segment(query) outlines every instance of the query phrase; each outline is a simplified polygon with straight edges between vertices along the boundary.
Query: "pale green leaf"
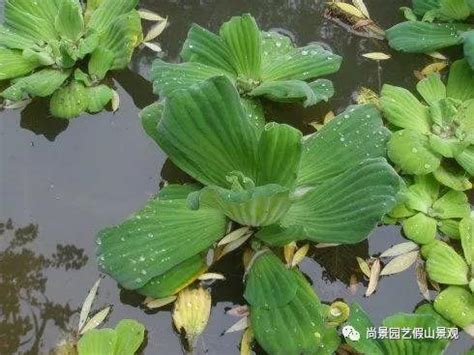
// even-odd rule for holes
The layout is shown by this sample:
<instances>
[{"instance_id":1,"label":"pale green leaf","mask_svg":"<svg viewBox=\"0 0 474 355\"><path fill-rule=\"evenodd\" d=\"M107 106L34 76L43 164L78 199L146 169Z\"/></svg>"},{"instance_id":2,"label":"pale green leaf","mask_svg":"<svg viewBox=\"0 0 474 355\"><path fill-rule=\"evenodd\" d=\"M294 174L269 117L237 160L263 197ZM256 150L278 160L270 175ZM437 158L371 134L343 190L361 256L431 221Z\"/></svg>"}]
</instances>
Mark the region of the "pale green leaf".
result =
<instances>
[{"instance_id":1,"label":"pale green leaf","mask_svg":"<svg viewBox=\"0 0 474 355\"><path fill-rule=\"evenodd\" d=\"M374 326L368 315L358 303L352 303L350 309L350 315L346 323L347 326L350 326L361 335L358 341L352 341L349 337L345 337L345 341L358 352L365 354L381 355L385 354L384 347L381 343L381 341L376 339L372 339L367 337L367 329L375 327Z\"/></svg>"},{"instance_id":2,"label":"pale green leaf","mask_svg":"<svg viewBox=\"0 0 474 355\"><path fill-rule=\"evenodd\" d=\"M100 85L88 88L87 87L88 102L87 111L91 113L96 113L102 111L107 104L111 101L114 94L114 90L105 85Z\"/></svg>"},{"instance_id":3,"label":"pale green leaf","mask_svg":"<svg viewBox=\"0 0 474 355\"><path fill-rule=\"evenodd\" d=\"M402 223L403 230L406 236L418 244L427 244L435 240L437 227L437 223L435 219L431 218L420 212L412 217L405 220Z\"/></svg>"},{"instance_id":4,"label":"pale green leaf","mask_svg":"<svg viewBox=\"0 0 474 355\"><path fill-rule=\"evenodd\" d=\"M292 40L287 36L280 34L276 32L271 31L269 32L262 32L262 62L263 66L269 65L272 61L281 56L286 54L291 51L294 47Z\"/></svg>"},{"instance_id":5,"label":"pale green leaf","mask_svg":"<svg viewBox=\"0 0 474 355\"><path fill-rule=\"evenodd\" d=\"M469 269L463 258L451 247L445 243L438 241L436 244L423 247L422 251L426 258L426 270L431 280L444 284L451 285L468 285L468 275Z\"/></svg>"},{"instance_id":6,"label":"pale green leaf","mask_svg":"<svg viewBox=\"0 0 474 355\"><path fill-rule=\"evenodd\" d=\"M139 0L102 0L98 5L91 15L90 19L88 23L88 28L92 29L100 33L104 32L108 30L113 26L112 23L118 18L122 15L127 14L133 10L138 4Z\"/></svg>"},{"instance_id":7,"label":"pale green leaf","mask_svg":"<svg viewBox=\"0 0 474 355\"><path fill-rule=\"evenodd\" d=\"M464 34L464 46L463 44L464 55L472 70L474 70L474 30L471 30Z\"/></svg>"},{"instance_id":8,"label":"pale green leaf","mask_svg":"<svg viewBox=\"0 0 474 355\"><path fill-rule=\"evenodd\" d=\"M454 167L455 168L448 167L444 167L442 164L437 170L433 172L433 176L442 184L452 189L459 191L463 191L468 190L472 188L472 184L469 180L469 176L462 168Z\"/></svg>"},{"instance_id":9,"label":"pale green leaf","mask_svg":"<svg viewBox=\"0 0 474 355\"><path fill-rule=\"evenodd\" d=\"M140 112L140 116L143 128L148 135L156 142L158 142L158 133L157 128L163 112L164 106L162 102L156 102L146 107Z\"/></svg>"},{"instance_id":10,"label":"pale green leaf","mask_svg":"<svg viewBox=\"0 0 474 355\"><path fill-rule=\"evenodd\" d=\"M22 50L33 47L35 44L35 40L27 36L22 35L13 30L0 25L0 47L6 47L12 49L18 49Z\"/></svg>"},{"instance_id":11,"label":"pale green leaf","mask_svg":"<svg viewBox=\"0 0 474 355\"><path fill-rule=\"evenodd\" d=\"M412 0L414 12L418 15L423 15L427 12L439 8L439 4L440 0Z\"/></svg>"},{"instance_id":12,"label":"pale green leaf","mask_svg":"<svg viewBox=\"0 0 474 355\"><path fill-rule=\"evenodd\" d=\"M99 330L93 329L84 334L79 341L77 345L78 355L115 355L115 349L118 339L116 331L112 329L103 329Z\"/></svg>"},{"instance_id":13,"label":"pale green leaf","mask_svg":"<svg viewBox=\"0 0 474 355\"><path fill-rule=\"evenodd\" d=\"M438 229L445 235L452 239L459 239L460 237L460 233L459 229L460 227L459 222L458 220L450 219L446 219L438 222Z\"/></svg>"},{"instance_id":14,"label":"pale green leaf","mask_svg":"<svg viewBox=\"0 0 474 355\"><path fill-rule=\"evenodd\" d=\"M440 185L432 176L428 175L419 175L415 177L414 184L410 185L407 190L405 194L406 200L405 202L407 207L413 210L421 212L428 214L432 206L438 198L439 196Z\"/></svg>"},{"instance_id":15,"label":"pale green leaf","mask_svg":"<svg viewBox=\"0 0 474 355\"><path fill-rule=\"evenodd\" d=\"M440 0L440 14L451 20L455 20L458 21L463 20L470 16L471 11L466 1L467 0Z\"/></svg>"},{"instance_id":16,"label":"pale green leaf","mask_svg":"<svg viewBox=\"0 0 474 355\"><path fill-rule=\"evenodd\" d=\"M20 51L2 48L0 48L0 80L5 80L21 76L27 74L40 65L37 61L25 59Z\"/></svg>"},{"instance_id":17,"label":"pale green leaf","mask_svg":"<svg viewBox=\"0 0 474 355\"><path fill-rule=\"evenodd\" d=\"M440 218L444 219L457 218L461 218L469 216L470 212L470 205L468 201L468 198L463 192L450 190L434 203L432 213Z\"/></svg>"},{"instance_id":18,"label":"pale green leaf","mask_svg":"<svg viewBox=\"0 0 474 355\"><path fill-rule=\"evenodd\" d=\"M128 319L124 319L119 322L115 329L117 336L117 340L114 355L133 355L137 352L144 340L145 336L145 327L140 323L136 321Z\"/></svg>"},{"instance_id":19,"label":"pale green leaf","mask_svg":"<svg viewBox=\"0 0 474 355\"><path fill-rule=\"evenodd\" d=\"M82 15L82 10L81 5L78 0L61 0L60 3L59 10L54 23L55 28L62 38L65 38L72 41L75 41L79 39L83 33L84 29L84 21Z\"/></svg>"},{"instance_id":20,"label":"pale green leaf","mask_svg":"<svg viewBox=\"0 0 474 355\"><path fill-rule=\"evenodd\" d=\"M474 98L474 71L470 69L470 68L466 60L457 60L451 65L450 70L447 87L447 96L458 100L465 101Z\"/></svg>"},{"instance_id":21,"label":"pale green leaf","mask_svg":"<svg viewBox=\"0 0 474 355\"><path fill-rule=\"evenodd\" d=\"M431 104L439 100L446 98L446 87L440 78L439 74L431 74L426 78L420 81L417 85L417 90L428 104Z\"/></svg>"},{"instance_id":22,"label":"pale green leaf","mask_svg":"<svg viewBox=\"0 0 474 355\"><path fill-rule=\"evenodd\" d=\"M51 98L50 103L50 110L53 116L65 119L71 119L78 116L82 113L85 112L89 104L89 97L86 89L83 84L75 81L72 81L69 85L56 91Z\"/></svg>"},{"instance_id":23,"label":"pale green leaf","mask_svg":"<svg viewBox=\"0 0 474 355\"><path fill-rule=\"evenodd\" d=\"M456 161L472 176L474 176L474 146L471 145L455 157Z\"/></svg>"},{"instance_id":24,"label":"pale green leaf","mask_svg":"<svg viewBox=\"0 0 474 355\"><path fill-rule=\"evenodd\" d=\"M474 270L474 217L470 216L472 217L467 217L461 220L459 227L461 243L464 255L465 261L466 259L467 264L471 266L471 270Z\"/></svg>"},{"instance_id":25,"label":"pale green leaf","mask_svg":"<svg viewBox=\"0 0 474 355\"><path fill-rule=\"evenodd\" d=\"M473 324L474 322L474 295L465 288L457 286L450 286L441 292L434 301L434 307L439 314L456 325L463 328Z\"/></svg>"}]
</instances>

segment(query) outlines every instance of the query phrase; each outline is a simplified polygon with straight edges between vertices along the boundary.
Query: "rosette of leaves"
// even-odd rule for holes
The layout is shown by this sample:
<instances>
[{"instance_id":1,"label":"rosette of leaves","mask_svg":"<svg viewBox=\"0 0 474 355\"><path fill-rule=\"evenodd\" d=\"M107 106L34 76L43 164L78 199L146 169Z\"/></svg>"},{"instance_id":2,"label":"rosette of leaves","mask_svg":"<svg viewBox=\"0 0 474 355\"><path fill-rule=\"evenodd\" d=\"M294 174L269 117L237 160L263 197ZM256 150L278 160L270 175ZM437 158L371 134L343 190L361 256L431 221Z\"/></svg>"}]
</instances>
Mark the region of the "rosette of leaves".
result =
<instances>
[{"instance_id":1,"label":"rosette of leaves","mask_svg":"<svg viewBox=\"0 0 474 355\"><path fill-rule=\"evenodd\" d=\"M400 222L406 237L421 245L433 242L436 238L438 230L445 235L458 240L460 236L459 229L459 224L462 219L470 215L470 205L467 197L463 192L450 189L440 185L438 181L431 175L420 175L414 177L414 182L407 187L403 193L404 201L393 209L388 215L388 217Z\"/></svg>"},{"instance_id":2,"label":"rosette of leaves","mask_svg":"<svg viewBox=\"0 0 474 355\"><path fill-rule=\"evenodd\" d=\"M369 105L351 107L328 124L319 132L303 139L301 132L287 125L274 123L258 128L245 112L236 88L227 77L219 76L176 92L166 100L163 112L157 111L154 117L157 123L152 135L174 163L198 182L194 185L170 185L165 188L143 208L118 225L101 231L98 237L98 256L100 266L125 288L137 290L151 297L160 298L171 295L195 278L206 266L204 258L208 250L227 233L228 222L232 221L252 228L260 242L270 245L282 245L290 241L305 239L337 243L355 243L366 238L384 214L395 205L401 179L383 158L387 134L377 109Z\"/></svg>"},{"instance_id":3,"label":"rosette of leaves","mask_svg":"<svg viewBox=\"0 0 474 355\"><path fill-rule=\"evenodd\" d=\"M418 307L414 313L398 313L388 317L382 321L382 326L399 331L398 337L396 334L389 334L383 339L375 339L368 336L368 330L375 328L368 315L358 303L351 304L351 310L349 318L346 324L353 327L360 337L356 340L350 340L350 337L346 337L346 342L359 353L375 355L392 355L419 354L426 354L441 355L449 343L449 339L436 338L434 333L438 327L447 328L451 327L451 324L438 314L431 305L427 304ZM416 338L412 333L417 329L422 332L420 338ZM407 336L403 337L404 330L409 332L410 339ZM433 334L432 339L425 335Z\"/></svg>"},{"instance_id":4,"label":"rosette of leaves","mask_svg":"<svg viewBox=\"0 0 474 355\"><path fill-rule=\"evenodd\" d=\"M4 23L0 28L0 81L9 81L9 86L0 95L5 99L15 102L34 97L50 97L50 111L54 117L70 119L84 112L96 113L102 111L114 96L114 91L107 85L102 83L108 71L125 68L130 61L134 49L142 40L141 18L135 8L139 0L92 0L87 2L87 6L83 9L79 0L5 0Z\"/></svg>"},{"instance_id":5,"label":"rosette of leaves","mask_svg":"<svg viewBox=\"0 0 474 355\"><path fill-rule=\"evenodd\" d=\"M274 32L265 32L260 30L253 16L246 14L240 17L234 17L222 25L217 35L195 24L190 29L180 55L184 62L179 64L164 62L158 59L153 63L152 74L155 93L163 97L169 96L175 89L186 88L216 75L225 75L234 83L243 97L256 100L263 97L270 100L280 102L301 102L306 106L313 105L323 100L327 101L334 93L332 82L326 79L314 79L338 71L342 58L315 44L308 45L304 47L296 47L289 38Z\"/></svg>"},{"instance_id":6,"label":"rosette of leaves","mask_svg":"<svg viewBox=\"0 0 474 355\"><path fill-rule=\"evenodd\" d=\"M453 63L446 86L438 74L433 74L422 80L417 85L417 89L424 101L422 102L414 95L404 88L384 84L380 101L382 105L383 113L395 131L388 142L388 157L406 174L422 175L431 174L442 184L459 191L470 189L473 185L468 181L474 174L474 74L469 68L465 60L460 60Z\"/></svg>"},{"instance_id":7,"label":"rosette of leaves","mask_svg":"<svg viewBox=\"0 0 474 355\"><path fill-rule=\"evenodd\" d=\"M474 2L471 0L413 0L413 10L406 8L402 8L408 21L396 25L386 31L386 36L391 47L400 51L412 53L427 53L448 47L463 45L464 55L472 69L474 69L474 27L470 19L474 13Z\"/></svg>"}]
</instances>

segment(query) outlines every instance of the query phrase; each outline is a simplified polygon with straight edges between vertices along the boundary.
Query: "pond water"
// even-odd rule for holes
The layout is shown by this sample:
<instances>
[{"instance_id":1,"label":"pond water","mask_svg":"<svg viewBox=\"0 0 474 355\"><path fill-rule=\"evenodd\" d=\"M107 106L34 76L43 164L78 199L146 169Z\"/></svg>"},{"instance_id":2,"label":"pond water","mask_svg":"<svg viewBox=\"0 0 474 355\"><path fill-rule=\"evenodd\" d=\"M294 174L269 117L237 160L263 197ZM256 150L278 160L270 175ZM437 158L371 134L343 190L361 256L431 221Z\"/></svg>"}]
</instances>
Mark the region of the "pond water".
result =
<instances>
[{"instance_id":1,"label":"pond water","mask_svg":"<svg viewBox=\"0 0 474 355\"><path fill-rule=\"evenodd\" d=\"M103 113L93 116L86 115L70 122L50 118L44 102L35 102L22 111L0 111L0 354L46 354L77 325L78 317L77 311L89 289L100 276L95 259L95 235L102 227L117 223L144 204L159 188L160 182L187 180L166 160L166 156L143 132L138 116L140 109L155 100L148 82L148 70L156 54L145 48L137 51L129 70L114 76L115 84L122 98L118 113ZM393 52L382 42L353 36L323 17L324 0L143 0L141 6L169 17L170 25L159 39L164 52L161 56L168 61L176 61L190 24L195 22L214 31L231 16L246 12L253 13L262 29L283 29L289 32L300 46L315 41L322 41L345 58L341 70L332 77L336 86L336 96L327 103L306 111L299 107L268 107L269 117L281 122L289 122L307 132L312 132L307 123L323 116L329 110L340 111L350 103L353 92L363 85L378 91L377 63L361 58L360 53L379 51L390 52L394 59L383 62L380 74L382 81L411 88L417 83L412 71L421 68L430 61L428 57L403 55ZM356 294L352 295L348 286L350 275L358 269L355 256L366 258L404 240L397 227L381 227L375 231L369 240L354 246L313 250L302 264L302 269L310 278L321 299L328 302L340 297L348 302L356 300L370 313L375 324L395 312L411 312L423 299L417 288L414 269L381 280L378 291L368 299L363 297L367 285L361 283ZM105 277L101 285L94 310L112 303L113 310L105 326L113 327L122 318L132 318L142 322L149 332L144 354L182 354L180 340L171 326L170 308L152 312L140 308L141 296L121 290L111 278ZM240 333L222 335L237 319L224 313L233 304L243 304L241 280L240 254L225 259L215 268L228 277L212 286L213 307L209 324L196 349L197 354L238 354ZM408 5L409 0L365 0L374 20L385 29L400 20L399 7ZM448 354L463 354L470 346L466 336L448 348Z\"/></svg>"}]
</instances>

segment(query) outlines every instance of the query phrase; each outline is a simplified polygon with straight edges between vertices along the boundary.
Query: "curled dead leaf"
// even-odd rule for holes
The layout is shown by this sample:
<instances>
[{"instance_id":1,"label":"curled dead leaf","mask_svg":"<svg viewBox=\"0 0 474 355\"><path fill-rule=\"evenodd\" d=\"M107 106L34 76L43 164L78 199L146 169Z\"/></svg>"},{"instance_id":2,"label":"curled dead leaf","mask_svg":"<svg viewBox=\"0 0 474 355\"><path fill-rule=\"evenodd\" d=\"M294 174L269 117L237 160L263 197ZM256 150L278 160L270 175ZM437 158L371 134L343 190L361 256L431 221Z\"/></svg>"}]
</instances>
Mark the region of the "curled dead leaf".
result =
<instances>
[{"instance_id":1,"label":"curled dead leaf","mask_svg":"<svg viewBox=\"0 0 474 355\"><path fill-rule=\"evenodd\" d=\"M419 253L418 251L412 251L405 254L400 255L392 259L383 269L380 274L380 276L384 276L399 273L404 271L414 264L418 257Z\"/></svg>"},{"instance_id":2,"label":"curled dead leaf","mask_svg":"<svg viewBox=\"0 0 474 355\"><path fill-rule=\"evenodd\" d=\"M428 52L430 53L425 53L429 56L433 58L438 59L444 61L446 61L448 58L446 56L439 52Z\"/></svg>"},{"instance_id":3,"label":"curled dead leaf","mask_svg":"<svg viewBox=\"0 0 474 355\"><path fill-rule=\"evenodd\" d=\"M285 261L288 266L291 265L297 246L295 242L292 242L286 245L285 245L283 249Z\"/></svg>"},{"instance_id":4,"label":"curled dead leaf","mask_svg":"<svg viewBox=\"0 0 474 355\"><path fill-rule=\"evenodd\" d=\"M359 257L356 257L358 263L360 268L364 275L370 278L371 274L371 271L369 266L367 262L363 259Z\"/></svg>"},{"instance_id":5,"label":"curled dead leaf","mask_svg":"<svg viewBox=\"0 0 474 355\"><path fill-rule=\"evenodd\" d=\"M251 355L252 353L252 343L254 339L254 337L253 332L251 327L248 327L243 334L240 347L240 355Z\"/></svg>"},{"instance_id":6,"label":"curled dead leaf","mask_svg":"<svg viewBox=\"0 0 474 355\"><path fill-rule=\"evenodd\" d=\"M155 21L155 22L159 21L163 21L166 19L161 16L160 15L149 10L143 9L139 9L138 12L139 15L142 19L150 21Z\"/></svg>"},{"instance_id":7,"label":"curled dead leaf","mask_svg":"<svg viewBox=\"0 0 474 355\"><path fill-rule=\"evenodd\" d=\"M100 283L101 279L98 279L90 290L85 300L81 309L79 321L78 326L78 331L80 332L84 326L89 315L90 311L98 290Z\"/></svg>"},{"instance_id":8,"label":"curled dead leaf","mask_svg":"<svg viewBox=\"0 0 474 355\"><path fill-rule=\"evenodd\" d=\"M420 72L423 77L424 77L428 76L432 74L439 73L446 68L447 68L448 64L446 61L439 61L441 62L436 62L429 64L423 68Z\"/></svg>"},{"instance_id":9,"label":"curled dead leaf","mask_svg":"<svg viewBox=\"0 0 474 355\"><path fill-rule=\"evenodd\" d=\"M303 260L307 253L309 249L309 244L305 244L305 245L296 251L291 262L291 267L295 267L297 265Z\"/></svg>"},{"instance_id":10,"label":"curled dead leaf","mask_svg":"<svg viewBox=\"0 0 474 355\"><path fill-rule=\"evenodd\" d=\"M253 234L253 232L248 232L238 239L231 242L225 245L220 252L217 257L217 260L238 248L246 242Z\"/></svg>"},{"instance_id":11,"label":"curled dead leaf","mask_svg":"<svg viewBox=\"0 0 474 355\"><path fill-rule=\"evenodd\" d=\"M366 17L363 12L356 7L356 6L343 2L339 1L331 2L331 6L342 12L345 15L349 17L364 18Z\"/></svg>"},{"instance_id":12,"label":"curled dead leaf","mask_svg":"<svg viewBox=\"0 0 474 355\"><path fill-rule=\"evenodd\" d=\"M379 256L381 257L393 257L405 254L414 250L419 250L419 246L415 243L410 241L406 242L395 245L391 247L385 251Z\"/></svg>"},{"instance_id":13,"label":"curled dead leaf","mask_svg":"<svg viewBox=\"0 0 474 355\"><path fill-rule=\"evenodd\" d=\"M156 43L148 42L143 42L143 45L155 52L160 53L158 52L162 52L162 48Z\"/></svg>"},{"instance_id":14,"label":"curled dead leaf","mask_svg":"<svg viewBox=\"0 0 474 355\"><path fill-rule=\"evenodd\" d=\"M363 57L373 60L378 61L387 60L391 58L391 55L381 52L372 52L368 53L362 54Z\"/></svg>"},{"instance_id":15,"label":"curled dead leaf","mask_svg":"<svg viewBox=\"0 0 474 355\"><path fill-rule=\"evenodd\" d=\"M159 22L151 28L149 32L146 35L143 41L144 42L149 42L153 40L161 34L165 29L168 23L168 19L166 17L165 19Z\"/></svg>"},{"instance_id":16,"label":"curled dead leaf","mask_svg":"<svg viewBox=\"0 0 474 355\"><path fill-rule=\"evenodd\" d=\"M120 103L120 97L117 91L113 90L113 94L111 102L112 104L112 108L113 112L115 112L119 109Z\"/></svg>"},{"instance_id":17,"label":"curled dead leaf","mask_svg":"<svg viewBox=\"0 0 474 355\"><path fill-rule=\"evenodd\" d=\"M357 275L353 274L352 274L350 278L350 287L349 285L350 292L353 296L354 295L357 293L359 284L357 277Z\"/></svg>"},{"instance_id":18,"label":"curled dead leaf","mask_svg":"<svg viewBox=\"0 0 474 355\"><path fill-rule=\"evenodd\" d=\"M371 270L368 287L366 291L365 296L368 297L376 290L378 283L380 275L381 266L380 261L379 259L375 259L374 263L372 265Z\"/></svg>"},{"instance_id":19,"label":"curled dead leaf","mask_svg":"<svg viewBox=\"0 0 474 355\"><path fill-rule=\"evenodd\" d=\"M428 284L427 274L422 263L418 263L416 267L416 278L419 289L424 298L429 301L431 300L429 291Z\"/></svg>"},{"instance_id":20,"label":"curled dead leaf","mask_svg":"<svg viewBox=\"0 0 474 355\"><path fill-rule=\"evenodd\" d=\"M81 335L85 333L89 330L94 329L100 325L106 318L110 312L112 306L108 306L103 309L95 314L84 326L81 330L80 333Z\"/></svg>"},{"instance_id":21,"label":"curled dead leaf","mask_svg":"<svg viewBox=\"0 0 474 355\"><path fill-rule=\"evenodd\" d=\"M366 6L363 0L352 0L353 5L368 19L370 19L370 15Z\"/></svg>"}]
</instances>

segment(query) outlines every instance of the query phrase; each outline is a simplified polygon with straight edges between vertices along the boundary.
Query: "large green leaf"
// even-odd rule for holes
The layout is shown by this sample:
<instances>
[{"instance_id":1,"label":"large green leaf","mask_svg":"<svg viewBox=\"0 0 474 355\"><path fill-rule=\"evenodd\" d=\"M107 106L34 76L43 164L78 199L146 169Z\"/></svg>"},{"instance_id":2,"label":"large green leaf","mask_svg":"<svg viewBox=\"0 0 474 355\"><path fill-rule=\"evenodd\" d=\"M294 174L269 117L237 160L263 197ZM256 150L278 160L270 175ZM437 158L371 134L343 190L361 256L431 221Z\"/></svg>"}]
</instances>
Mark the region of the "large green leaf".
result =
<instances>
[{"instance_id":1,"label":"large green leaf","mask_svg":"<svg viewBox=\"0 0 474 355\"><path fill-rule=\"evenodd\" d=\"M60 3L59 11L54 22L55 28L61 37L74 41L78 40L82 34L84 29L84 21L82 15L82 11L81 4L76 0L62 0Z\"/></svg>"},{"instance_id":2,"label":"large green leaf","mask_svg":"<svg viewBox=\"0 0 474 355\"><path fill-rule=\"evenodd\" d=\"M258 166L256 182L258 186L274 183L283 186L289 187L293 186L296 179L302 152L302 135L300 131L288 125L271 122L266 125L260 136L257 161Z\"/></svg>"},{"instance_id":3,"label":"large green leaf","mask_svg":"<svg viewBox=\"0 0 474 355\"><path fill-rule=\"evenodd\" d=\"M115 355L133 355L137 352L144 340L145 336L145 327L140 323L136 321L128 319L124 319L119 322L115 329L117 336L117 340L115 348Z\"/></svg>"},{"instance_id":4,"label":"large green leaf","mask_svg":"<svg viewBox=\"0 0 474 355\"><path fill-rule=\"evenodd\" d=\"M389 158L406 173L420 175L430 173L438 169L441 163L441 155L440 155L432 149L427 136L417 131L410 129L404 129L400 131L394 132L387 145Z\"/></svg>"},{"instance_id":5,"label":"large green leaf","mask_svg":"<svg viewBox=\"0 0 474 355\"><path fill-rule=\"evenodd\" d=\"M219 32L220 36L227 45L234 60L236 72L245 78L258 80L260 79L262 50L261 45L261 34L254 18L248 14L238 17L234 17L230 20L222 25Z\"/></svg>"},{"instance_id":6,"label":"large green leaf","mask_svg":"<svg viewBox=\"0 0 474 355\"><path fill-rule=\"evenodd\" d=\"M251 306L262 307L268 309L285 305L289 303L295 296L298 288L294 273L285 267L283 263L270 251L266 251L256 257L251 265L250 270L246 279L246 285L244 297Z\"/></svg>"},{"instance_id":7,"label":"large green leaf","mask_svg":"<svg viewBox=\"0 0 474 355\"><path fill-rule=\"evenodd\" d=\"M284 55L275 58L271 61L267 61L263 69L262 76L262 80L266 81L287 80L308 80L319 77L323 75L330 74L338 71L341 64L342 58L339 56L326 50L318 45L309 45L305 47L292 49Z\"/></svg>"},{"instance_id":8,"label":"large green leaf","mask_svg":"<svg viewBox=\"0 0 474 355\"><path fill-rule=\"evenodd\" d=\"M58 11L57 1L53 0L47 0L41 1L41 5L37 2L29 0L8 0L5 2L4 15L5 23L6 27L14 30L21 35L33 39L48 42L58 40L58 35L54 26L56 15Z\"/></svg>"},{"instance_id":9,"label":"large green leaf","mask_svg":"<svg viewBox=\"0 0 474 355\"><path fill-rule=\"evenodd\" d=\"M465 288L458 286L450 286L439 293L434 302L434 307L439 314L456 325L463 328L468 326L472 327L474 323L474 295Z\"/></svg>"},{"instance_id":10,"label":"large green leaf","mask_svg":"<svg viewBox=\"0 0 474 355\"><path fill-rule=\"evenodd\" d=\"M225 189L220 187L212 186L204 188L200 193L200 204L213 207L221 210L228 217L234 221L243 225L256 226L268 226L281 220L291 206L290 193L288 188L275 184L267 184L269 185L260 186L238 191Z\"/></svg>"},{"instance_id":11,"label":"large green leaf","mask_svg":"<svg viewBox=\"0 0 474 355\"><path fill-rule=\"evenodd\" d=\"M364 105L350 107L327 124L317 133L312 135L304 141L302 158L298 175L298 185L302 186L320 184L328 179L338 175L366 159L380 157L385 155L385 145L390 131L385 129L379 112L373 105Z\"/></svg>"},{"instance_id":12,"label":"large green leaf","mask_svg":"<svg viewBox=\"0 0 474 355\"><path fill-rule=\"evenodd\" d=\"M474 98L474 71L471 70L466 60L457 60L451 65L450 70L447 87L447 96L456 99L463 101L466 101Z\"/></svg>"},{"instance_id":13,"label":"large green leaf","mask_svg":"<svg viewBox=\"0 0 474 355\"><path fill-rule=\"evenodd\" d=\"M338 176L324 182L308 191L294 203L282 221L283 226L301 225L307 231L309 240L322 242L354 244L364 239L380 220L382 216L389 212L395 205L397 201L396 196L400 187L400 178L383 158L366 160Z\"/></svg>"},{"instance_id":14,"label":"large green leaf","mask_svg":"<svg viewBox=\"0 0 474 355\"><path fill-rule=\"evenodd\" d=\"M41 64L36 61L25 59L20 51L2 48L0 48L0 80L5 80L21 76L27 74L40 65Z\"/></svg>"},{"instance_id":15,"label":"large green leaf","mask_svg":"<svg viewBox=\"0 0 474 355\"><path fill-rule=\"evenodd\" d=\"M78 116L87 110L89 103L89 98L87 90L82 83L73 80L70 84L56 91L51 98L50 103L50 110L53 116L65 119L71 119Z\"/></svg>"},{"instance_id":16,"label":"large green leaf","mask_svg":"<svg viewBox=\"0 0 474 355\"><path fill-rule=\"evenodd\" d=\"M136 290L138 293L157 299L164 298L175 294L185 287L203 272L207 267L206 258L198 254L182 262L168 271L161 275L153 278L144 286Z\"/></svg>"},{"instance_id":17,"label":"large green leaf","mask_svg":"<svg viewBox=\"0 0 474 355\"><path fill-rule=\"evenodd\" d=\"M88 28L92 29L100 33L101 33L109 29L112 23L116 21L117 18L124 14L128 13L136 7L139 1L140 0L105 0L100 2L98 6L92 14L88 23Z\"/></svg>"},{"instance_id":18,"label":"large green leaf","mask_svg":"<svg viewBox=\"0 0 474 355\"><path fill-rule=\"evenodd\" d=\"M417 98L406 89L386 84L383 87L381 94L381 102L384 114L388 121L397 127L411 129L424 133L430 132L431 122L429 108L421 103Z\"/></svg>"},{"instance_id":19,"label":"large green leaf","mask_svg":"<svg viewBox=\"0 0 474 355\"><path fill-rule=\"evenodd\" d=\"M263 83L249 93L250 96L262 96L273 101L286 103L297 102L303 102L305 107L317 104L322 101L328 101L328 99L334 95L334 88L331 81L324 79L320 79L310 84L300 80L272 81Z\"/></svg>"},{"instance_id":20,"label":"large green leaf","mask_svg":"<svg viewBox=\"0 0 474 355\"><path fill-rule=\"evenodd\" d=\"M153 82L154 92L162 97L171 95L176 89L185 89L194 84L199 83L214 76L225 74L223 70L196 62L189 62L180 64L168 63L158 59L153 62L151 73L151 75Z\"/></svg>"},{"instance_id":21,"label":"large green leaf","mask_svg":"<svg viewBox=\"0 0 474 355\"><path fill-rule=\"evenodd\" d=\"M267 307L254 305L250 305L250 315L253 332L258 342L267 353L274 354L289 354L293 355L302 354L333 354L341 342L335 328L325 328L320 301L302 274L297 271L291 271L283 269L285 273L294 273L293 283L296 288L296 293L289 302L283 305L271 307L269 302ZM262 296L264 304L266 299L274 300L273 288L269 288L274 282L256 285L257 289L251 288ZM275 263L282 263L276 259L273 264L268 267L273 268L272 275L278 267ZM247 288L251 286L247 283ZM258 290L259 285L262 289Z\"/></svg>"},{"instance_id":22,"label":"large green leaf","mask_svg":"<svg viewBox=\"0 0 474 355\"><path fill-rule=\"evenodd\" d=\"M291 39L287 36L280 34L276 32L271 31L269 32L262 32L262 65L265 66L269 65L270 63L278 57L288 53L295 47Z\"/></svg>"},{"instance_id":23,"label":"large green leaf","mask_svg":"<svg viewBox=\"0 0 474 355\"><path fill-rule=\"evenodd\" d=\"M99 247L98 251L100 266L126 288L135 289L143 287L148 281L166 272L182 262L209 248L213 243L225 234L226 220L222 212L202 206L198 211L189 210L185 199L163 199L159 197L152 200L141 210L131 216L119 225L105 229L99 233L98 238Z\"/></svg>"},{"instance_id":24,"label":"large green leaf","mask_svg":"<svg viewBox=\"0 0 474 355\"><path fill-rule=\"evenodd\" d=\"M445 24L416 21L408 21L396 25L386 31L386 36L391 47L400 51L412 53L423 53L437 50L443 48L460 44L464 41L459 32L467 29L468 25Z\"/></svg>"},{"instance_id":25,"label":"large green leaf","mask_svg":"<svg viewBox=\"0 0 474 355\"><path fill-rule=\"evenodd\" d=\"M194 62L220 69L233 76L237 76L235 61L229 48L222 38L198 25L193 24L190 29L180 55L186 62Z\"/></svg>"},{"instance_id":26,"label":"large green leaf","mask_svg":"<svg viewBox=\"0 0 474 355\"><path fill-rule=\"evenodd\" d=\"M166 100L164 112L158 126L158 141L161 147L175 164L197 180L207 185L229 186L225 176L234 171L240 171L246 176L254 180L256 175L256 165L257 133L243 109L237 90L225 76L212 78L202 83L183 90L178 91L171 97Z\"/></svg>"},{"instance_id":27,"label":"large green leaf","mask_svg":"<svg viewBox=\"0 0 474 355\"><path fill-rule=\"evenodd\" d=\"M46 97L52 95L65 81L70 76L70 71L64 71L52 69L44 69L26 77L19 79L12 85L0 94L5 98L14 101L19 101L27 94L33 97Z\"/></svg>"},{"instance_id":28,"label":"large green leaf","mask_svg":"<svg viewBox=\"0 0 474 355\"><path fill-rule=\"evenodd\" d=\"M444 284L453 285L464 285L468 284L468 275L469 269L463 258L451 247L445 243L439 241L434 244L423 247L422 251L426 258L426 270L431 280Z\"/></svg>"},{"instance_id":29,"label":"large green leaf","mask_svg":"<svg viewBox=\"0 0 474 355\"><path fill-rule=\"evenodd\" d=\"M463 47L464 51L464 55L472 70L474 70L474 30L472 30L464 34L464 43Z\"/></svg>"},{"instance_id":30,"label":"large green leaf","mask_svg":"<svg viewBox=\"0 0 474 355\"><path fill-rule=\"evenodd\" d=\"M357 341L353 341L348 337L345 339L348 344L358 352L364 354L379 355L383 355L385 351L384 347L380 340L367 337L368 329L373 328L374 326L368 315L358 303L352 303L350 309L350 315L346 323L347 326L351 326L359 333L360 337Z\"/></svg>"}]
</instances>

